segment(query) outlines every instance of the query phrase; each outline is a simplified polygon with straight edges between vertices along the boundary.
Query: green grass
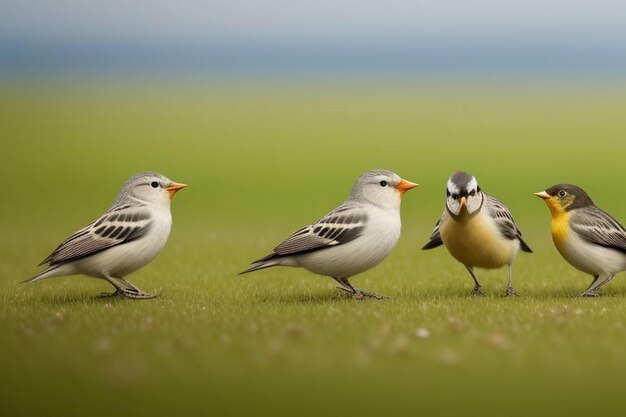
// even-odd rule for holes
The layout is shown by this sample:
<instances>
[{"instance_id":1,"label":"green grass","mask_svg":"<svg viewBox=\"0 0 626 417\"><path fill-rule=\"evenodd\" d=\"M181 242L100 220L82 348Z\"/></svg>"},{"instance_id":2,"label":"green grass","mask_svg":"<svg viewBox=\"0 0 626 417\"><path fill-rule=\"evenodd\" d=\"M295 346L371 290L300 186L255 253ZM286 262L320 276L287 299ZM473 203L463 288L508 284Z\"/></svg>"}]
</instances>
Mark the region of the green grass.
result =
<instances>
[{"instance_id":1,"label":"green grass","mask_svg":"<svg viewBox=\"0 0 626 417\"><path fill-rule=\"evenodd\" d=\"M565 180L585 187L599 205L623 221L623 187L626 126L622 121L626 95L588 86L572 89L543 86L529 90L485 84L477 86L332 84L259 84L212 84L159 87L155 84L64 87L33 85L2 86L0 97L0 137L3 143L0 260L0 414L5 415L409 415L624 415L621 383L626 372L626 282L618 275L600 299L575 298L591 280L562 261L549 239L549 210L531 193ZM241 277L234 275L305 223L316 219L344 199L357 175L370 168L389 168L422 186L404 196L403 236L395 252L378 267L353 279L357 286L394 297L386 301L355 301L342 296L329 279L300 270L276 268ZM82 277L57 278L24 288L14 285L38 271L36 266L63 238L105 210L122 182L135 171L154 169L191 186L177 195L173 204L174 228L167 248L152 264L129 277L139 286L162 297L148 301L97 299L98 292L109 290L106 283ZM515 265L515 287L524 297L505 299L506 270L478 272L488 297L470 298L471 278L444 250L420 251L443 207L445 179L458 168L475 173L483 188L508 204L535 254L520 254ZM417 329L428 329L429 337L416 337Z\"/></svg>"}]
</instances>

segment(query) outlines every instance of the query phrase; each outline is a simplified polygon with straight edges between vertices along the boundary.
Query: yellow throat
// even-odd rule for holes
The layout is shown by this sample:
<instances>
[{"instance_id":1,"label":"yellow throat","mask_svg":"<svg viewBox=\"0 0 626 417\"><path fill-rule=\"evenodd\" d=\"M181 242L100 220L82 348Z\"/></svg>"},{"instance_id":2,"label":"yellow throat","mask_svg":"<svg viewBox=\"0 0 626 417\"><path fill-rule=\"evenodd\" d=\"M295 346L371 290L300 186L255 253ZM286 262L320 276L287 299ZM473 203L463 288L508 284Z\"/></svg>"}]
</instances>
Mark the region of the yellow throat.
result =
<instances>
[{"instance_id":1,"label":"yellow throat","mask_svg":"<svg viewBox=\"0 0 626 417\"><path fill-rule=\"evenodd\" d=\"M551 232L554 243L558 250L562 253L565 249L565 243L567 240L569 233L569 224L570 214L563 207L560 202L554 196L546 201L550 209L552 217L551 228Z\"/></svg>"}]
</instances>

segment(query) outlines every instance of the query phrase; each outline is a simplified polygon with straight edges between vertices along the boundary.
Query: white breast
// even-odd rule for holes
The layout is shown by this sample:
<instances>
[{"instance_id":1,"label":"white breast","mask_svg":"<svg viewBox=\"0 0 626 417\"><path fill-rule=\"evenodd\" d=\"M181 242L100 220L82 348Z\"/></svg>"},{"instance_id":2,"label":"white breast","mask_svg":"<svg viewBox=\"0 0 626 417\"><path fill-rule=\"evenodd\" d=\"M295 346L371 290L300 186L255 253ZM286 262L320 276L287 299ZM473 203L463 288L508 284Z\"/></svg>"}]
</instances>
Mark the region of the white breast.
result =
<instances>
[{"instance_id":1,"label":"white breast","mask_svg":"<svg viewBox=\"0 0 626 417\"><path fill-rule=\"evenodd\" d=\"M170 233L172 222L170 210L166 208L151 207L152 227L148 233L135 241L119 245L83 259L73 262L74 266L79 273L97 277L101 277L105 274L115 277L123 277L137 270L151 262L162 250L167 242Z\"/></svg>"},{"instance_id":2,"label":"white breast","mask_svg":"<svg viewBox=\"0 0 626 417\"><path fill-rule=\"evenodd\" d=\"M383 209L373 206L368 213L368 218L366 226L362 234L354 240L345 244L335 247L321 250L307 254L297 256L294 260L297 264L313 272L338 278L347 278L370 269L379 263L390 254L398 242L401 234L401 222L399 209Z\"/></svg>"}]
</instances>

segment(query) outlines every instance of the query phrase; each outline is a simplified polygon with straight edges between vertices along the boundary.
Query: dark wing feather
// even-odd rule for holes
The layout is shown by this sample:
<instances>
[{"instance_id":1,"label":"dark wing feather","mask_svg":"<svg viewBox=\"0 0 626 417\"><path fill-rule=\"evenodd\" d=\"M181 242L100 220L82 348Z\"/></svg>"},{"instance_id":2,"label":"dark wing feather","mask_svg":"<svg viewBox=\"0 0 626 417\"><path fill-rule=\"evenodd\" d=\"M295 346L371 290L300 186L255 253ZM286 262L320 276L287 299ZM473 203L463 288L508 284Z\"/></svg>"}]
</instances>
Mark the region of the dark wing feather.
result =
<instances>
[{"instance_id":1,"label":"dark wing feather","mask_svg":"<svg viewBox=\"0 0 626 417\"><path fill-rule=\"evenodd\" d=\"M490 217L494 219L501 235L505 238L510 240L519 239L521 249L526 252L532 252L529 246L523 241L521 231L517 228L516 224L508 208L498 200L496 198L486 195L487 201L487 207L489 211Z\"/></svg>"},{"instance_id":2,"label":"dark wing feather","mask_svg":"<svg viewBox=\"0 0 626 417\"><path fill-rule=\"evenodd\" d=\"M620 223L607 213L595 206L590 206L570 211L573 215L570 219L570 227L576 232L585 240L591 243L615 249L626 254L626 230Z\"/></svg>"},{"instance_id":3,"label":"dark wing feather","mask_svg":"<svg viewBox=\"0 0 626 417\"><path fill-rule=\"evenodd\" d=\"M301 254L336 246L350 242L360 236L364 229L367 217L363 210L355 206L346 206L344 205L329 213L317 222L301 229L294 233L274 249L273 253L255 262L266 261L280 257Z\"/></svg>"},{"instance_id":4,"label":"dark wing feather","mask_svg":"<svg viewBox=\"0 0 626 417\"><path fill-rule=\"evenodd\" d=\"M422 250L432 249L442 245L443 243L440 233L440 226L446 214L445 210L440 218L437 222L427 244L422 247Z\"/></svg>"},{"instance_id":5,"label":"dark wing feather","mask_svg":"<svg viewBox=\"0 0 626 417\"><path fill-rule=\"evenodd\" d=\"M47 263L51 266L80 259L97 253L108 248L135 240L146 234L152 225L152 221L148 211L137 206L130 206L120 209L112 208L100 218L84 227L69 237L54 250L41 264Z\"/></svg>"}]
</instances>

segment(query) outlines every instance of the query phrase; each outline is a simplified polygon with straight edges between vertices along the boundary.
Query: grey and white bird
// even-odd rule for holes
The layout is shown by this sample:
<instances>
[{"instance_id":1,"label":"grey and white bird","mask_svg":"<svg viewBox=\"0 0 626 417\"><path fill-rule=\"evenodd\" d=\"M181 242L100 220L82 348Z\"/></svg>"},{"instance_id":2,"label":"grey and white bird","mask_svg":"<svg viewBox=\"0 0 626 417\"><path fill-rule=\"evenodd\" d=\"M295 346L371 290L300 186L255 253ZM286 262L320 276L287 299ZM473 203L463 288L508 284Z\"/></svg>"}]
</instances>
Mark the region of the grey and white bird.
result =
<instances>
[{"instance_id":1,"label":"grey and white bird","mask_svg":"<svg viewBox=\"0 0 626 417\"><path fill-rule=\"evenodd\" d=\"M45 270L22 283L27 284L53 277L81 274L106 280L115 288L115 292L102 296L113 296L117 295L132 298L152 298L156 297L141 290L125 279L126 276L151 262L163 249L168 239L172 223L170 204L174 194L187 185L174 182L160 174L153 172L142 172L128 179L119 192L112 206L100 217L73 234L60 244L40 265L49 264Z\"/></svg>"},{"instance_id":2,"label":"grey and white bird","mask_svg":"<svg viewBox=\"0 0 626 417\"><path fill-rule=\"evenodd\" d=\"M265 257L254 262L242 274L276 266L302 267L312 272L331 277L339 284L338 288L358 299L366 297L385 298L377 294L363 291L350 284L349 278L375 266L390 254L398 242L401 234L401 224L400 207L403 194L418 185L401 178L395 173L385 170L371 170L361 175L356 182L348 198L345 202L316 222L300 229L275 248L273 252Z\"/></svg>"},{"instance_id":3,"label":"grey and white bird","mask_svg":"<svg viewBox=\"0 0 626 417\"><path fill-rule=\"evenodd\" d=\"M592 284L580 295L592 297L600 295L601 288L611 280L617 273L626 270L626 229L619 222L606 212L596 206L586 192L576 185L568 184L558 184L544 191L534 194L545 200L552 214L551 231L554 244L564 259L576 268L593 276Z\"/></svg>"},{"instance_id":4,"label":"grey and white bird","mask_svg":"<svg viewBox=\"0 0 626 417\"><path fill-rule=\"evenodd\" d=\"M429 241L422 249L429 249L444 245L452 256L466 267L475 283L471 295L483 295L481 287L474 273L474 267L493 269L508 265L509 271L509 279L506 295L518 295L512 285L512 262L518 251L533 252L524 241L510 212L505 205L495 198L488 195L479 187L476 178L464 172L457 172L447 181L445 210L437 223Z\"/></svg>"}]
</instances>

